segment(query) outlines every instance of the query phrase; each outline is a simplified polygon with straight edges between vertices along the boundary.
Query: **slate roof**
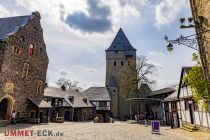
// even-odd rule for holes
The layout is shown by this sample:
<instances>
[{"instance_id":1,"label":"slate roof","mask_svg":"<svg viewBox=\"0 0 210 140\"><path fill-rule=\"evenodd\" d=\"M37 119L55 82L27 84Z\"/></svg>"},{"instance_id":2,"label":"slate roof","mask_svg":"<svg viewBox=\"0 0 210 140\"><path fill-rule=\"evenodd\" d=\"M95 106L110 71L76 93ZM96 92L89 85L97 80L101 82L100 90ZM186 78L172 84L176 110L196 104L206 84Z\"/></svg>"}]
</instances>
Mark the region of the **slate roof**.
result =
<instances>
[{"instance_id":1,"label":"slate roof","mask_svg":"<svg viewBox=\"0 0 210 140\"><path fill-rule=\"evenodd\" d=\"M110 96L106 87L92 87L88 88L88 89L84 91L85 96L91 101L111 101L111 100Z\"/></svg>"},{"instance_id":2,"label":"slate roof","mask_svg":"<svg viewBox=\"0 0 210 140\"><path fill-rule=\"evenodd\" d=\"M110 46L106 51L113 51L117 50L118 51L123 50L121 51L126 51L126 55L131 55L134 53L132 52L137 50L134 48L133 47L130 43L126 36L121 28L120 28L117 34L112 42Z\"/></svg>"},{"instance_id":3,"label":"slate roof","mask_svg":"<svg viewBox=\"0 0 210 140\"><path fill-rule=\"evenodd\" d=\"M178 90L175 91L163 100L163 102L174 101L178 99Z\"/></svg>"},{"instance_id":4,"label":"slate roof","mask_svg":"<svg viewBox=\"0 0 210 140\"><path fill-rule=\"evenodd\" d=\"M40 108L52 108L52 106L42 99L36 98L28 98L33 104Z\"/></svg>"},{"instance_id":5,"label":"slate roof","mask_svg":"<svg viewBox=\"0 0 210 140\"><path fill-rule=\"evenodd\" d=\"M33 19L36 15L40 16L41 15L37 12L34 12L30 15L22 16L12 17L0 18L0 41L7 41L8 37L11 35L15 34L18 30L26 25L30 19Z\"/></svg>"},{"instance_id":6,"label":"slate roof","mask_svg":"<svg viewBox=\"0 0 210 140\"><path fill-rule=\"evenodd\" d=\"M178 89L178 85L173 85L175 86L172 86L160 89L152 92L149 96L150 97L156 95L165 94L166 93L173 92Z\"/></svg>"},{"instance_id":7,"label":"slate roof","mask_svg":"<svg viewBox=\"0 0 210 140\"><path fill-rule=\"evenodd\" d=\"M83 101L83 99L88 98L83 94L85 93L73 90L67 89L64 91L60 88L54 87L47 87L46 89L45 87L44 96L47 97L62 98L66 100L66 102L70 104L70 106L72 106L74 108L91 107L93 107L93 106L88 99L87 102ZM72 103L69 99L69 97L74 97L73 101Z\"/></svg>"}]
</instances>

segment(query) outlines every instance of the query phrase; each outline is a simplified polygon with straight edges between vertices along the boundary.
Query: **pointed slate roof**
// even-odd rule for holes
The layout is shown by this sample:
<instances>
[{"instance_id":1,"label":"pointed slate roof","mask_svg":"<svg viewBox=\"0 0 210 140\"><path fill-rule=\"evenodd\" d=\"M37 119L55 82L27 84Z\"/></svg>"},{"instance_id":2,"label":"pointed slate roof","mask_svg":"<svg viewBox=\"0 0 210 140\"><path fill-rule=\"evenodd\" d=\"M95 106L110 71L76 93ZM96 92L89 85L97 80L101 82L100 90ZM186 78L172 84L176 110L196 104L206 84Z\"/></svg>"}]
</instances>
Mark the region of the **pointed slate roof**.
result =
<instances>
[{"instance_id":1,"label":"pointed slate roof","mask_svg":"<svg viewBox=\"0 0 210 140\"><path fill-rule=\"evenodd\" d=\"M31 18L32 20L35 16L39 16L40 18L40 14L37 12L33 12L32 15L21 16L13 17L0 18L0 41L7 41L7 40L9 36L15 34L18 30L19 32L19 29L23 27L28 23Z\"/></svg>"},{"instance_id":2,"label":"pointed slate roof","mask_svg":"<svg viewBox=\"0 0 210 140\"><path fill-rule=\"evenodd\" d=\"M132 46L126 36L121 28L120 28L117 34L112 42L110 46L106 51L114 51L118 50L118 51L122 50L127 52L128 54L132 55L132 52L135 51L136 51L136 49L132 47Z\"/></svg>"}]
</instances>

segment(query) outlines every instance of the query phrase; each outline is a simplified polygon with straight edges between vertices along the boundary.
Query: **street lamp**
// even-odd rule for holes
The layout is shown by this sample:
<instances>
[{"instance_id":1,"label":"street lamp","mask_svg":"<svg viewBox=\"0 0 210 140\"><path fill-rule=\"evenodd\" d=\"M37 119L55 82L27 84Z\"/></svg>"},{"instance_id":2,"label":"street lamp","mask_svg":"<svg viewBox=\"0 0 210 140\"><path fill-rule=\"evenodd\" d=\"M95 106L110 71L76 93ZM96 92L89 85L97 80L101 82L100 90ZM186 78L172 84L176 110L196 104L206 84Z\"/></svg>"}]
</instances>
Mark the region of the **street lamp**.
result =
<instances>
[{"instance_id":1,"label":"street lamp","mask_svg":"<svg viewBox=\"0 0 210 140\"><path fill-rule=\"evenodd\" d=\"M197 51L201 51L200 52L205 54L206 52L202 49L204 48L198 48L198 40L201 40L201 34L207 32L209 32L210 30L203 30L201 31L197 34L190 35L188 36L184 36L182 35L176 39L172 40L170 40L169 41L168 36L165 35L164 39L168 42L167 49L168 51L172 51L173 49L173 44L182 45L186 46ZM202 24L204 20L203 16L199 16L197 21L193 22L193 18L191 17L190 17L187 19L184 18L180 18L180 27L181 29L190 28L201 27ZM184 23L187 21L188 21L188 25Z\"/></svg>"},{"instance_id":2,"label":"street lamp","mask_svg":"<svg viewBox=\"0 0 210 140\"><path fill-rule=\"evenodd\" d=\"M205 50L204 45L203 47L203 42L202 37L203 33L210 32L210 29L204 30L203 31L202 25L204 21L204 17L202 16L198 16L197 20L195 21L194 22L192 17L191 17L187 19L188 23L188 25L185 24L186 19L185 18L181 18L180 21L180 27L181 29L190 28L195 28L196 30L196 34L191 35L187 36L182 36L182 35L178 38L173 40L169 40L167 36L165 35L164 39L168 42L167 49L168 51L172 51L173 49L173 44L182 45L186 46L197 51L199 51L200 56L201 60L203 75L206 81L209 82L210 80L208 73L208 66L205 56L206 58L206 54L208 54ZM210 94L210 87L208 87L208 90Z\"/></svg>"},{"instance_id":3,"label":"street lamp","mask_svg":"<svg viewBox=\"0 0 210 140\"><path fill-rule=\"evenodd\" d=\"M168 46L167 44L167 49L168 51L172 51L173 49L173 45L169 42Z\"/></svg>"}]
</instances>

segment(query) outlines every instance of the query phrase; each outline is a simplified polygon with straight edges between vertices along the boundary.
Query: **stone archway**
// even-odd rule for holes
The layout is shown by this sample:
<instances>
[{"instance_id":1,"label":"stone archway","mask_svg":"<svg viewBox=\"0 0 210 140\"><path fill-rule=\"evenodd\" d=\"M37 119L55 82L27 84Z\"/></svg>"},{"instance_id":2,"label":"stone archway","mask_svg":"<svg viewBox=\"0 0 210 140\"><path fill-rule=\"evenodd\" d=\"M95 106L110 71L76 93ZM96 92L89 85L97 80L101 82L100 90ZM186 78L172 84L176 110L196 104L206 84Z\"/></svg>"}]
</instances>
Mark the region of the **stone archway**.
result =
<instances>
[{"instance_id":1,"label":"stone archway","mask_svg":"<svg viewBox=\"0 0 210 140\"><path fill-rule=\"evenodd\" d=\"M6 120L8 120L10 117L12 113L14 102L13 96L12 98L10 95L5 95L4 97L0 99L0 121L1 119Z\"/></svg>"}]
</instances>

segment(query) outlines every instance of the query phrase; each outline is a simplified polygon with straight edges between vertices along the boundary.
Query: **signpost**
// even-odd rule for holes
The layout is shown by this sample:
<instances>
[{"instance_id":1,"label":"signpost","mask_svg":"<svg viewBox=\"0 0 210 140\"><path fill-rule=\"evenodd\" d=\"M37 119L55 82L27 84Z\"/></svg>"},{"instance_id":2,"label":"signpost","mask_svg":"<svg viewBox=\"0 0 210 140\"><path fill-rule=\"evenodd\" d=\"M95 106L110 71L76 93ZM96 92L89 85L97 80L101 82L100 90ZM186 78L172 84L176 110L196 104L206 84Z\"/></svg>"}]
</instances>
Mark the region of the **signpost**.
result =
<instances>
[{"instance_id":1,"label":"signpost","mask_svg":"<svg viewBox=\"0 0 210 140\"><path fill-rule=\"evenodd\" d=\"M155 134L160 134L160 121L153 120L151 123L152 133Z\"/></svg>"}]
</instances>

